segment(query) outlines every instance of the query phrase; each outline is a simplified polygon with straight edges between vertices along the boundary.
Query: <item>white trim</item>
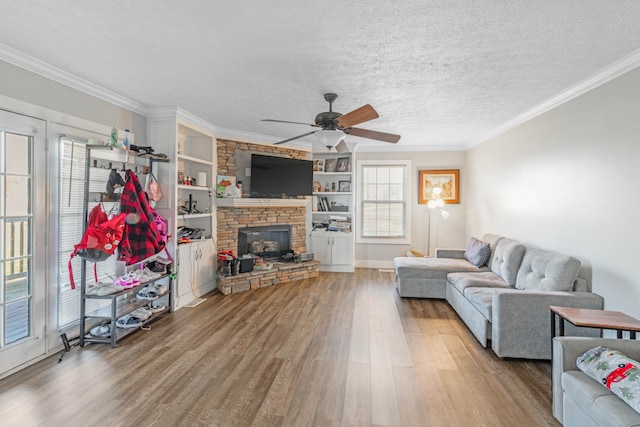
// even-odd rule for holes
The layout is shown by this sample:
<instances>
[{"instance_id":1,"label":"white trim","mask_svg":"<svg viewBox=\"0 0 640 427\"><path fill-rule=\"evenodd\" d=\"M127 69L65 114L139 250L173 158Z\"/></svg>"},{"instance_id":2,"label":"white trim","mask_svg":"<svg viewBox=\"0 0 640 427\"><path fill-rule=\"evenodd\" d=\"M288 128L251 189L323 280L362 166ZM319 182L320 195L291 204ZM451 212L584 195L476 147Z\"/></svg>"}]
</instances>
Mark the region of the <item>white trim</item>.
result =
<instances>
[{"instance_id":1,"label":"white trim","mask_svg":"<svg viewBox=\"0 0 640 427\"><path fill-rule=\"evenodd\" d=\"M508 121L488 132L470 142L464 149L468 150L490 139L563 104L592 90L640 66L640 49L602 70L570 87L564 91L518 116Z\"/></svg>"},{"instance_id":2,"label":"white trim","mask_svg":"<svg viewBox=\"0 0 640 427\"><path fill-rule=\"evenodd\" d=\"M410 175L413 172L411 160L394 159L392 160L356 160L356 170L357 178L356 182L358 186L362 184L362 166L369 166L400 165L404 167L405 176L404 179L405 227L405 237L361 237L362 216L361 216L362 192L359 187L355 188L356 199L354 212L358 215L353 221L355 222L356 244L406 245L410 244L411 228L411 199L413 192L413 181Z\"/></svg>"},{"instance_id":3,"label":"white trim","mask_svg":"<svg viewBox=\"0 0 640 427\"><path fill-rule=\"evenodd\" d=\"M381 269L393 269L395 268L393 260L355 260L355 268Z\"/></svg>"},{"instance_id":4,"label":"white trim","mask_svg":"<svg viewBox=\"0 0 640 427\"><path fill-rule=\"evenodd\" d=\"M137 101L123 96L119 94L59 68L0 43L0 60L4 61L37 74L105 101L128 110L145 116L147 111L147 106Z\"/></svg>"}]
</instances>

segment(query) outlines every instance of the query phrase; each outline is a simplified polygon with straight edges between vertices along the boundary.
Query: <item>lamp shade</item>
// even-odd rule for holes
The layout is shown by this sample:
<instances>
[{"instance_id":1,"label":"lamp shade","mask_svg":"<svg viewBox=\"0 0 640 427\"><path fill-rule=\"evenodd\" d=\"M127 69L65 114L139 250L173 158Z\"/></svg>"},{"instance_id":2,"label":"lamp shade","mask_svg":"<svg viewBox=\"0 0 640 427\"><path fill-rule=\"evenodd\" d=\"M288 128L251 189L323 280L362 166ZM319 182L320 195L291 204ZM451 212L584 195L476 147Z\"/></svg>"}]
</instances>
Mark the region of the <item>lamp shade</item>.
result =
<instances>
[{"instance_id":1,"label":"lamp shade","mask_svg":"<svg viewBox=\"0 0 640 427\"><path fill-rule=\"evenodd\" d=\"M347 136L341 131L339 130L322 130L314 133L314 135L321 141L324 146L330 146L332 147L339 143L343 139Z\"/></svg>"}]
</instances>

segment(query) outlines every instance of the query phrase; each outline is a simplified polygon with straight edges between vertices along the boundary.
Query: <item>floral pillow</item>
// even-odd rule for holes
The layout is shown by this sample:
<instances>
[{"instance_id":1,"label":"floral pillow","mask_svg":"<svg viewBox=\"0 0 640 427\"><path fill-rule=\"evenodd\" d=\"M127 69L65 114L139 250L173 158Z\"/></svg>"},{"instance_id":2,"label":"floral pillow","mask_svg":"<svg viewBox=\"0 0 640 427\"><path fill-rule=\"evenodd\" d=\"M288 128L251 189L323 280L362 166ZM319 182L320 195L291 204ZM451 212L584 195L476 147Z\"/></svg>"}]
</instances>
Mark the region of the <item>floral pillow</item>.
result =
<instances>
[{"instance_id":1,"label":"floral pillow","mask_svg":"<svg viewBox=\"0 0 640 427\"><path fill-rule=\"evenodd\" d=\"M640 363L626 356L618 351L599 346L589 350L577 358L577 364L578 368L589 376L602 384L628 404L636 411L640 413L640 370L638 367Z\"/></svg>"}]
</instances>

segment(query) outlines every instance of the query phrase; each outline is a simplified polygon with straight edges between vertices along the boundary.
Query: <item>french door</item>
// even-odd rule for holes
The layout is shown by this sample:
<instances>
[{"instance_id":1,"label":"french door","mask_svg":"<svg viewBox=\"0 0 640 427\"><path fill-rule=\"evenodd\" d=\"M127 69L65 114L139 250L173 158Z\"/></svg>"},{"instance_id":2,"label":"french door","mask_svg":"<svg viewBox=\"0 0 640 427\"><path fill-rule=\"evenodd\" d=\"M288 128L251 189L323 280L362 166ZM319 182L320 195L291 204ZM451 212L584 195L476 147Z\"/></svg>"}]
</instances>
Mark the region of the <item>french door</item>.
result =
<instances>
[{"instance_id":1,"label":"french door","mask_svg":"<svg viewBox=\"0 0 640 427\"><path fill-rule=\"evenodd\" d=\"M46 130L44 121L21 115L0 110L0 376L46 353L46 255L45 228L47 213L46 184Z\"/></svg>"}]
</instances>

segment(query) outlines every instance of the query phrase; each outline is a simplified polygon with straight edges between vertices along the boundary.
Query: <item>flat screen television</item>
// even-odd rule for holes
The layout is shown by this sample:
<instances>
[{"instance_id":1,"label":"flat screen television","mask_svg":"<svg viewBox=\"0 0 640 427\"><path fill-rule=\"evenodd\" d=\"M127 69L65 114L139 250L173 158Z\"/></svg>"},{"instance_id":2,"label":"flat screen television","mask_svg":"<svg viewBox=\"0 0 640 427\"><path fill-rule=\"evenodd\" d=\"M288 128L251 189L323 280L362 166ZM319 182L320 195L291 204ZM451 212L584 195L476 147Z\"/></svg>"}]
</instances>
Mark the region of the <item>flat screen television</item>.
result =
<instances>
[{"instance_id":1,"label":"flat screen television","mask_svg":"<svg viewBox=\"0 0 640 427\"><path fill-rule=\"evenodd\" d=\"M313 169L311 160L301 160L281 157L252 154L251 161L251 170L250 191L251 197L262 198L294 198L300 196L312 195L313 181Z\"/></svg>"}]
</instances>

